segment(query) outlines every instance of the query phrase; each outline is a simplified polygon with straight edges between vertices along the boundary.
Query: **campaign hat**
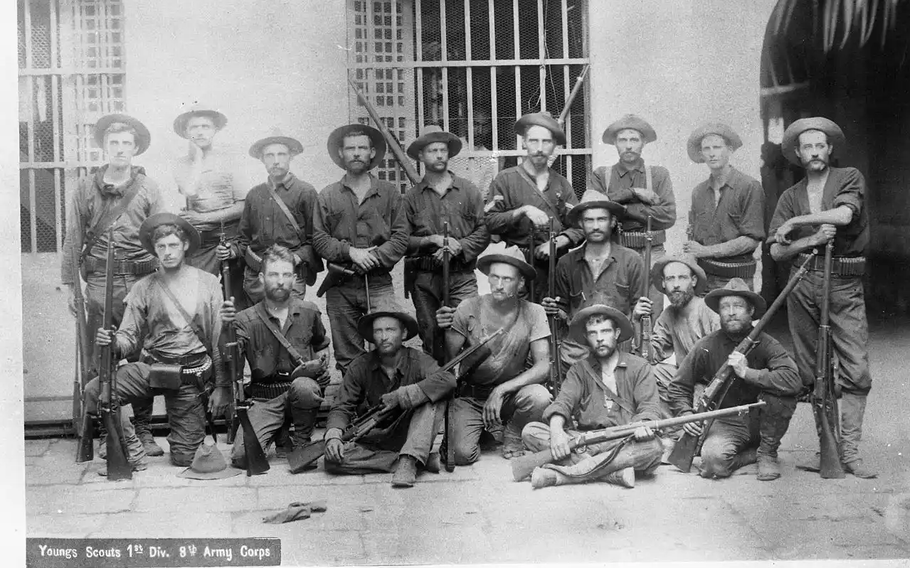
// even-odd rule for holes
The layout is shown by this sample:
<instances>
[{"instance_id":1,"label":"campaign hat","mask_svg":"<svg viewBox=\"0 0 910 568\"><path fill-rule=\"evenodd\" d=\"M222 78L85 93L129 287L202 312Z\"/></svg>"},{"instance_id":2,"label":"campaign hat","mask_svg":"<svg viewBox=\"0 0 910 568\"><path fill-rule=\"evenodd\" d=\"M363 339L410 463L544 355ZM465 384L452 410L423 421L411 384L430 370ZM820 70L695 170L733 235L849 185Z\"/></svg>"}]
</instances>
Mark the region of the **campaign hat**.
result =
<instances>
[{"instance_id":1,"label":"campaign hat","mask_svg":"<svg viewBox=\"0 0 910 568\"><path fill-rule=\"evenodd\" d=\"M566 220L569 225L576 226L580 225L581 214L586 210L596 208L603 208L609 210L611 214L621 221L625 214L625 208L623 205L611 200L604 194L592 189L588 189L582 196L580 202L572 207L567 214Z\"/></svg>"},{"instance_id":2,"label":"campaign hat","mask_svg":"<svg viewBox=\"0 0 910 568\"><path fill-rule=\"evenodd\" d=\"M282 144L286 146L291 156L295 156L303 152L303 146L300 141L292 137L284 135L280 129L274 127L267 136L258 140L252 144L249 150L249 155L255 159L260 160L263 149L267 146L273 144Z\"/></svg>"},{"instance_id":3,"label":"campaign hat","mask_svg":"<svg viewBox=\"0 0 910 568\"><path fill-rule=\"evenodd\" d=\"M696 163L704 163L705 161L701 153L701 142L704 137L712 134L721 136L725 139L728 145L735 151L742 146L742 141L739 135L729 126L723 123L715 122L711 122L700 126L693 131L688 140L687 145L688 154L691 160Z\"/></svg>"},{"instance_id":4,"label":"campaign hat","mask_svg":"<svg viewBox=\"0 0 910 568\"><path fill-rule=\"evenodd\" d=\"M738 278L733 278L724 287L710 291L704 298L705 304L713 311L719 313L719 303L721 298L731 296L738 296L744 298L751 303L754 309L753 319L758 319L765 313L767 306L766 301L758 294L752 291L742 279Z\"/></svg>"},{"instance_id":5,"label":"campaign hat","mask_svg":"<svg viewBox=\"0 0 910 568\"><path fill-rule=\"evenodd\" d=\"M810 117L797 120L788 126L784 133L781 146L784 156L792 163L801 167L803 166L800 159L796 153L799 142L799 136L804 132L811 130L816 130L824 132L828 139L829 144L839 148L846 144L846 138L841 128L831 120L824 117Z\"/></svg>"},{"instance_id":6,"label":"campaign hat","mask_svg":"<svg viewBox=\"0 0 910 568\"><path fill-rule=\"evenodd\" d=\"M567 141L566 135L563 129L550 113L546 112L538 112L534 113L529 113L521 116L515 124L515 133L522 137L530 126L540 126L545 128L550 131L557 145L565 145Z\"/></svg>"},{"instance_id":7,"label":"campaign hat","mask_svg":"<svg viewBox=\"0 0 910 568\"><path fill-rule=\"evenodd\" d=\"M200 480L207 480L222 479L239 475L244 470L235 468L228 468L227 463L222 452L214 445L203 443L196 449L195 454L190 466L183 471L177 474L177 477Z\"/></svg>"},{"instance_id":8,"label":"campaign hat","mask_svg":"<svg viewBox=\"0 0 910 568\"><path fill-rule=\"evenodd\" d=\"M697 278L695 289L696 295L702 295L707 287L707 279L706 274L691 255L684 256L668 256L658 259L651 268L650 279L653 286L663 294L668 294L663 285L664 275L663 270L668 265L675 262L687 265Z\"/></svg>"},{"instance_id":9,"label":"campaign hat","mask_svg":"<svg viewBox=\"0 0 910 568\"><path fill-rule=\"evenodd\" d=\"M373 324L376 319L383 317L391 317L399 320L405 327L406 333L404 339L405 341L409 340L417 335L419 330L417 321L407 313L399 311L374 311L362 316L358 322L358 331L363 338L372 343L373 341Z\"/></svg>"},{"instance_id":10,"label":"campaign hat","mask_svg":"<svg viewBox=\"0 0 910 568\"><path fill-rule=\"evenodd\" d=\"M187 138L186 131L187 124L191 118L199 116L211 118L217 131L224 128L228 121L227 117L222 113L208 105L200 103L197 101L187 110L176 117L173 124L173 128L176 133L183 138Z\"/></svg>"},{"instance_id":11,"label":"campaign hat","mask_svg":"<svg viewBox=\"0 0 910 568\"><path fill-rule=\"evenodd\" d=\"M458 137L451 133L445 131L436 125L427 125L419 137L410 144L407 149L407 155L415 160L419 160L419 154L428 144L439 142L446 143L448 147L450 159L458 155L462 148L462 142Z\"/></svg>"},{"instance_id":12,"label":"campaign hat","mask_svg":"<svg viewBox=\"0 0 910 568\"><path fill-rule=\"evenodd\" d=\"M604 304L594 304L578 311L572 319L570 323L570 332L577 341L584 343L586 334L586 325L589 318L595 315L601 315L613 321L615 326L620 329L620 335L617 342L625 341L633 336L633 327L629 319L620 311Z\"/></svg>"},{"instance_id":13,"label":"campaign hat","mask_svg":"<svg viewBox=\"0 0 910 568\"><path fill-rule=\"evenodd\" d=\"M137 150L135 155L139 155L146 151L150 145L150 134L148 128L139 120L131 116L124 114L115 113L103 116L96 123L94 127L94 138L99 147L104 147L104 133L113 123L123 123L132 127L136 132L136 139L135 141Z\"/></svg>"},{"instance_id":14,"label":"campaign hat","mask_svg":"<svg viewBox=\"0 0 910 568\"><path fill-rule=\"evenodd\" d=\"M360 131L365 133L370 139L375 150L375 155L369 164L367 169L370 170L378 166L384 158L387 148L385 139L379 130L371 126L363 124L355 123L336 128L329 136L327 143L327 149L330 157L341 169L346 169L345 163L339 155L338 150L342 148L344 138L350 133Z\"/></svg>"},{"instance_id":15,"label":"campaign hat","mask_svg":"<svg viewBox=\"0 0 910 568\"><path fill-rule=\"evenodd\" d=\"M187 257L199 248L200 242L200 236L197 230L187 221L181 217L172 213L166 212L162 212L150 216L144 220L139 229L139 235L140 241L144 249L155 257L155 249L152 240L152 236L156 227L166 224L173 224L178 226L184 231L189 243L186 253Z\"/></svg>"},{"instance_id":16,"label":"campaign hat","mask_svg":"<svg viewBox=\"0 0 910 568\"><path fill-rule=\"evenodd\" d=\"M622 117L608 126L604 132L602 139L605 144L615 144L618 133L627 129L632 129L641 133L643 141L647 143L653 142L657 140L657 136L656 132L650 124L639 116L632 114L627 114Z\"/></svg>"},{"instance_id":17,"label":"campaign hat","mask_svg":"<svg viewBox=\"0 0 910 568\"><path fill-rule=\"evenodd\" d=\"M490 266L494 263L505 263L516 267L522 276L527 280L531 280L535 278L537 273L534 267L527 262L524 255L518 247L513 245L504 249L505 250L489 253L485 253L479 256L476 263L477 269L481 271L484 275L489 275Z\"/></svg>"}]
</instances>

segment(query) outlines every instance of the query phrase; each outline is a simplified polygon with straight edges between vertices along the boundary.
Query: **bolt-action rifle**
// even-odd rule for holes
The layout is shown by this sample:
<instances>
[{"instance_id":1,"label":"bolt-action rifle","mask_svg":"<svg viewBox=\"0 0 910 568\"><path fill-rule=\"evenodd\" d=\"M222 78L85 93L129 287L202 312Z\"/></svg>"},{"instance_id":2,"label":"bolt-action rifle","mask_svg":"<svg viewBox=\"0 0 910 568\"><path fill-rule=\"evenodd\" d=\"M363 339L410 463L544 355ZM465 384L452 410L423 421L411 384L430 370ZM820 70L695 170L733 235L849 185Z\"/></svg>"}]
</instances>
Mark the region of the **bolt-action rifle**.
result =
<instances>
[{"instance_id":1,"label":"bolt-action rifle","mask_svg":"<svg viewBox=\"0 0 910 568\"><path fill-rule=\"evenodd\" d=\"M88 357L91 350L89 341L85 311L85 301L82 291L77 250L73 246L73 276L74 300L76 315L76 347L75 370L73 389L73 425L80 442L77 446L76 462L93 461L94 455L93 439L94 435L94 422L91 416L84 412L83 399L84 387L91 373L91 362Z\"/></svg>"},{"instance_id":2,"label":"bolt-action rifle","mask_svg":"<svg viewBox=\"0 0 910 568\"><path fill-rule=\"evenodd\" d=\"M755 346L761 332L784 302L789 294L803 277L808 270L808 264L814 259L815 251L801 266L752 330L747 337L738 344L735 350L747 356ZM694 407L694 414L698 415L715 409L722 403L727 391L732 383L733 369L725 362L717 371ZM667 460L685 473L691 469L692 462L712 423L709 422L700 436L693 436L683 432Z\"/></svg>"},{"instance_id":3,"label":"bolt-action rifle","mask_svg":"<svg viewBox=\"0 0 910 568\"><path fill-rule=\"evenodd\" d=\"M641 317L640 322L639 355L647 360L650 364L654 365L654 359L653 346L651 341L652 325L652 318L650 313ZM647 218L646 239L646 243L644 255L644 259L645 273L644 277L645 287L645 295L650 294L651 286L651 261L653 236L651 226L652 218L649 214Z\"/></svg>"},{"instance_id":4,"label":"bolt-action rifle","mask_svg":"<svg viewBox=\"0 0 910 568\"><path fill-rule=\"evenodd\" d=\"M230 380L232 396L232 401L236 401L236 389L238 385L235 384L236 374L236 363L234 359L234 349L226 349L226 353L223 354L224 361L228 363L228 371L230 374ZM222 284L224 299L229 301L232 297L230 282L230 269L229 260L221 260L220 265L222 280ZM236 433L239 427L239 420L236 412L231 412L231 418L227 433L227 444L233 444ZM220 246L227 247L227 241L224 229L224 221L221 222L220 242ZM242 388L242 384L238 387Z\"/></svg>"},{"instance_id":5,"label":"bolt-action rifle","mask_svg":"<svg viewBox=\"0 0 910 568\"><path fill-rule=\"evenodd\" d=\"M562 379L561 360L559 354L559 339L558 335L559 321L556 315L548 315L550 330L550 355L549 388L554 395L558 394ZM550 216L549 223L548 293L548 297L556 298L556 276L557 252L555 224L555 219Z\"/></svg>"},{"instance_id":6,"label":"bolt-action rifle","mask_svg":"<svg viewBox=\"0 0 910 568\"><path fill-rule=\"evenodd\" d=\"M446 307L450 306L450 286L449 282L450 274L450 263L451 251L449 247L449 228L448 221L445 221L443 227L443 243L442 290L442 305ZM454 415L454 399L457 395L457 388L453 390L451 397L446 400L444 421L445 435L446 440L451 440L453 436L455 418ZM454 471L455 466L454 443L446 443L445 469L448 473ZM437 331L443 333L441 329Z\"/></svg>"}]
</instances>

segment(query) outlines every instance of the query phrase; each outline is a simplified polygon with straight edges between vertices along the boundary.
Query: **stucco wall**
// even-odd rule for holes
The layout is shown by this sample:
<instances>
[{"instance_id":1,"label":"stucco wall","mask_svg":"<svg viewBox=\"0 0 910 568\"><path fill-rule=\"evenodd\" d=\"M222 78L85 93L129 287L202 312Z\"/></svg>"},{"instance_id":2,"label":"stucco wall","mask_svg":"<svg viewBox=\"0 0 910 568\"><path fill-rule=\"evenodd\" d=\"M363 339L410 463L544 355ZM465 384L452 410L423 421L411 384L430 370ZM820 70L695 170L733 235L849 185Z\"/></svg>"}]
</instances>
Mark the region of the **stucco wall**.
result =
<instances>
[{"instance_id":1,"label":"stucco wall","mask_svg":"<svg viewBox=\"0 0 910 568\"><path fill-rule=\"evenodd\" d=\"M658 140L644 149L645 162L666 166L670 171L676 197L679 220L670 233L669 251L679 251L684 238L693 187L708 176L707 166L691 163L686 152L686 142L690 133L701 123L713 120L726 122L740 134L745 145L734 155L731 164L759 180L760 147L764 139L759 111L759 68L764 31L776 0L756 0L732 2L728 0L642 0L633 4L616 0L591 0L590 20L591 88L591 133L594 144L594 166L617 162L616 149L600 142L607 124L627 113L639 114L651 123L658 133Z\"/></svg>"}]
</instances>

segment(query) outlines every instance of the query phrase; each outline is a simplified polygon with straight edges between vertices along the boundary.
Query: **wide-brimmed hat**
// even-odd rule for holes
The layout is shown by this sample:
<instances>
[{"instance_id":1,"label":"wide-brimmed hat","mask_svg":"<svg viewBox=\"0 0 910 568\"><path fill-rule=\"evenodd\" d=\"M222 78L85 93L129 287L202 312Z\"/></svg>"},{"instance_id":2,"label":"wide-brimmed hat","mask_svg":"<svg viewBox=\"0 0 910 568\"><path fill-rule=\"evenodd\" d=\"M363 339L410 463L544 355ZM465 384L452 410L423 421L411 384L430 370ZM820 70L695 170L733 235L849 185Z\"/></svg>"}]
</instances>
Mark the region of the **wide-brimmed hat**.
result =
<instances>
[{"instance_id":1,"label":"wide-brimmed hat","mask_svg":"<svg viewBox=\"0 0 910 568\"><path fill-rule=\"evenodd\" d=\"M451 133L442 130L439 126L433 125L427 125L419 137L410 144L407 149L407 155L415 160L419 160L419 153L428 145L432 143L439 142L446 143L448 147L450 159L456 156L462 149L462 142L458 137Z\"/></svg>"},{"instance_id":2,"label":"wide-brimmed hat","mask_svg":"<svg viewBox=\"0 0 910 568\"><path fill-rule=\"evenodd\" d=\"M601 315L613 321L615 326L620 329L620 335L617 342L622 342L632 337L633 333L633 327L629 319L620 311L612 307L602 304L594 304L578 311L570 323L570 332L579 342L584 343L587 334L586 327L587 320L594 315Z\"/></svg>"},{"instance_id":3,"label":"wide-brimmed hat","mask_svg":"<svg viewBox=\"0 0 910 568\"><path fill-rule=\"evenodd\" d=\"M742 279L738 278L733 278L722 288L713 290L706 295L704 299L706 305L714 312L719 313L719 303L721 298L729 296L738 296L746 299L751 303L754 308L753 318L758 319L763 315L767 308L766 301L758 294L752 291Z\"/></svg>"},{"instance_id":4,"label":"wide-brimmed hat","mask_svg":"<svg viewBox=\"0 0 910 568\"><path fill-rule=\"evenodd\" d=\"M406 313L397 311L375 311L362 316L358 322L358 331L363 338L372 343L373 341L373 322L380 317L391 317L397 319L404 324L406 332L405 341L415 337L418 333L418 323L413 317Z\"/></svg>"},{"instance_id":5,"label":"wide-brimmed hat","mask_svg":"<svg viewBox=\"0 0 910 568\"><path fill-rule=\"evenodd\" d=\"M697 278L697 282L695 288L695 293L700 296L704 291L707 285L707 275L692 256L667 256L661 258L655 262L651 269L650 278L652 285L660 292L667 294L663 284L664 276L663 270L669 264L674 262L683 264L687 266Z\"/></svg>"},{"instance_id":6,"label":"wide-brimmed hat","mask_svg":"<svg viewBox=\"0 0 910 568\"><path fill-rule=\"evenodd\" d=\"M260 160L263 149L267 146L273 144L282 144L286 146L292 157L303 152L303 146L301 142L292 137L284 135L280 129L274 127L267 136L254 142L249 149L249 155L255 159Z\"/></svg>"},{"instance_id":7,"label":"wide-brimmed hat","mask_svg":"<svg viewBox=\"0 0 910 568\"><path fill-rule=\"evenodd\" d=\"M656 132L650 124L639 116L632 114L627 114L622 117L608 126L604 132L602 139L605 144L615 144L616 137L621 130L633 129L641 133L643 141L647 143L653 142L657 140L657 136Z\"/></svg>"},{"instance_id":8,"label":"wide-brimmed hat","mask_svg":"<svg viewBox=\"0 0 910 568\"><path fill-rule=\"evenodd\" d=\"M140 242L145 249L155 257L155 249L152 240L152 235L156 227L166 224L173 224L179 226L184 232L188 240L189 245L186 254L188 256L198 248L200 244L200 236L197 230L188 221L177 215L166 212L162 212L153 215L147 218L141 225L139 231Z\"/></svg>"},{"instance_id":9,"label":"wide-brimmed hat","mask_svg":"<svg viewBox=\"0 0 910 568\"><path fill-rule=\"evenodd\" d=\"M818 130L824 132L828 139L829 144L839 148L846 144L846 138L841 128L835 123L829 119L822 117L810 117L797 120L788 126L784 133L782 143L782 151L784 155L790 162L802 167L801 159L795 154L799 143L799 136L804 132L810 130Z\"/></svg>"},{"instance_id":10,"label":"wide-brimmed hat","mask_svg":"<svg viewBox=\"0 0 910 568\"><path fill-rule=\"evenodd\" d=\"M477 269L481 271L484 275L489 275L490 266L494 263L505 263L516 267L524 278L527 280L535 279L537 274L535 268L527 262L524 255L518 247L513 245L508 247L501 251L490 253L485 253L479 256L476 263Z\"/></svg>"},{"instance_id":11,"label":"wide-brimmed hat","mask_svg":"<svg viewBox=\"0 0 910 568\"><path fill-rule=\"evenodd\" d=\"M718 135L724 138L734 151L738 149L742 146L742 141L740 137L732 128L725 124L717 122L702 125L695 129L688 139L687 146L688 154L691 160L696 163L704 163L705 161L701 153L701 142L704 137L711 134Z\"/></svg>"},{"instance_id":12,"label":"wide-brimmed hat","mask_svg":"<svg viewBox=\"0 0 910 568\"><path fill-rule=\"evenodd\" d=\"M579 226L580 222L581 214L588 209L601 208L609 210L611 214L620 220L624 217L625 209L623 205L611 200L604 194L592 189L587 189L583 195L579 203L571 208L567 215L567 222L571 225Z\"/></svg>"},{"instance_id":13,"label":"wide-brimmed hat","mask_svg":"<svg viewBox=\"0 0 910 568\"><path fill-rule=\"evenodd\" d=\"M337 128L329 135L327 143L327 149L331 159L342 169L346 169L345 163L339 155L338 150L342 148L344 137L350 133L360 131L365 132L370 139L376 154L369 164L368 169L372 169L379 165L384 157L387 149L386 142L381 132L377 129L371 126L357 123L347 125Z\"/></svg>"},{"instance_id":14,"label":"wide-brimmed hat","mask_svg":"<svg viewBox=\"0 0 910 568\"><path fill-rule=\"evenodd\" d=\"M516 134L523 136L528 128L532 126L540 126L548 129L551 133L557 145L566 145L567 139L564 130L554 118L547 112L538 112L526 114L520 117L515 124L515 130Z\"/></svg>"},{"instance_id":15,"label":"wide-brimmed hat","mask_svg":"<svg viewBox=\"0 0 910 568\"><path fill-rule=\"evenodd\" d=\"M94 129L94 138L99 147L104 147L104 134L108 127L115 123L123 123L132 127L136 132L136 138L135 142L137 148L136 155L141 154L148 149L150 142L150 135L149 131L145 125L137 119L125 114L111 114L101 117L96 123Z\"/></svg>"},{"instance_id":16,"label":"wide-brimmed hat","mask_svg":"<svg viewBox=\"0 0 910 568\"><path fill-rule=\"evenodd\" d=\"M177 474L177 477L200 480L207 480L222 479L239 475L244 470L235 468L228 468L227 463L221 451L214 445L203 443L197 449L193 459L189 468Z\"/></svg>"},{"instance_id":17,"label":"wide-brimmed hat","mask_svg":"<svg viewBox=\"0 0 910 568\"><path fill-rule=\"evenodd\" d=\"M173 125L174 131L183 138L187 138L186 129L189 120L194 117L201 116L211 118L217 131L224 128L228 121L227 117L222 113L212 108L211 106L200 103L197 101L175 119Z\"/></svg>"}]
</instances>

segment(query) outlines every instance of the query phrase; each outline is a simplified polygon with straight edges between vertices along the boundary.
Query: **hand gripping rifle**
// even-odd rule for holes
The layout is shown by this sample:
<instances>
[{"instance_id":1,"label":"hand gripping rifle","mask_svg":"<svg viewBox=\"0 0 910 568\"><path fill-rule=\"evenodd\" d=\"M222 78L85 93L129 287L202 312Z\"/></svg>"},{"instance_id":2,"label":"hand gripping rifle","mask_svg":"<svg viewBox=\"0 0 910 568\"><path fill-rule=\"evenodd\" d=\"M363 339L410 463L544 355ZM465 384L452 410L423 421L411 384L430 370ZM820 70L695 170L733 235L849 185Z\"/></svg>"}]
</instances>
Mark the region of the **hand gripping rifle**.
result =
<instances>
[{"instance_id":1,"label":"hand gripping rifle","mask_svg":"<svg viewBox=\"0 0 910 568\"><path fill-rule=\"evenodd\" d=\"M651 341L652 325L652 319L650 314L641 317L640 324L639 355L647 360L650 364L654 365L654 359L653 346ZM644 261L645 273L644 278L646 295L650 294L651 286L651 261L653 236L651 226L652 218L649 214L647 218L646 243L644 257Z\"/></svg>"},{"instance_id":2,"label":"hand gripping rifle","mask_svg":"<svg viewBox=\"0 0 910 568\"><path fill-rule=\"evenodd\" d=\"M556 315L548 315L550 330L550 355L549 388L554 396L558 393L562 379L561 362L559 351L559 340L558 336L559 322ZM556 298L556 286L555 282L556 276L557 252L555 224L555 219L550 216L549 223L548 297Z\"/></svg>"},{"instance_id":3,"label":"hand gripping rifle","mask_svg":"<svg viewBox=\"0 0 910 568\"><path fill-rule=\"evenodd\" d=\"M84 411L83 400L84 388L88 378L91 374L91 363L88 355L91 351L88 334L85 311L85 303L82 291L79 267L79 255L73 246L73 266L74 300L76 311L76 349L75 372L73 388L73 426L81 442L77 446L77 452L76 459L77 463L94 460L93 440L94 436L94 422L91 416Z\"/></svg>"},{"instance_id":4,"label":"hand gripping rifle","mask_svg":"<svg viewBox=\"0 0 910 568\"><path fill-rule=\"evenodd\" d=\"M749 354L755 346L760 334L783 303L808 270L808 264L815 258L814 250L807 260L803 263L746 338L741 341L734 350L745 355ZM720 405L732 383L733 369L725 362L717 371L697 402L693 410L695 415L699 415L715 409ZM691 468L692 462L712 423L709 422L703 431L701 436L692 436L683 432L667 460L682 471L687 473Z\"/></svg>"},{"instance_id":5,"label":"hand gripping rifle","mask_svg":"<svg viewBox=\"0 0 910 568\"><path fill-rule=\"evenodd\" d=\"M132 467L127 460L128 450L121 423L121 410L116 390L116 361L113 356L113 343L100 347L99 354L100 409L102 421L107 431L106 445L107 455L107 480L112 481L132 478ZM113 226L108 231L105 282L105 296L102 329L111 330L113 317L113 296L114 266L116 259L115 246L113 242Z\"/></svg>"},{"instance_id":6,"label":"hand gripping rifle","mask_svg":"<svg viewBox=\"0 0 910 568\"><path fill-rule=\"evenodd\" d=\"M706 412L700 415L689 415L654 421L643 421L602 429L584 432L570 439L569 448L574 451L583 449L588 446L631 436L640 427L647 427L656 432L700 420L717 418L743 414L754 408L765 406L765 401L759 401L755 403ZM515 458L510 461L514 480L520 481L531 475L533 469L555 461L549 448L535 453Z\"/></svg>"},{"instance_id":7,"label":"hand gripping rifle","mask_svg":"<svg viewBox=\"0 0 910 568\"><path fill-rule=\"evenodd\" d=\"M341 438L341 442L355 441L364 436L387 416L380 412L382 405L378 405L369 409L364 416L348 426L344 431ZM325 454L325 440L313 442L295 450L288 456L289 464L294 463L291 473L297 473L308 468ZM441 373L450 371L465 359L473 354L493 339L505 331L501 328L482 339L476 344L466 349L436 372Z\"/></svg>"},{"instance_id":8,"label":"hand gripping rifle","mask_svg":"<svg viewBox=\"0 0 910 568\"><path fill-rule=\"evenodd\" d=\"M838 406L836 398L834 370L831 351L831 331L829 323L830 285L833 245L833 240L829 240L825 248L824 259L824 271L816 361L816 370L814 388L811 399L814 418L819 437L820 453L820 477L827 479L845 478L845 474L841 460L839 438L839 419Z\"/></svg>"}]
</instances>

